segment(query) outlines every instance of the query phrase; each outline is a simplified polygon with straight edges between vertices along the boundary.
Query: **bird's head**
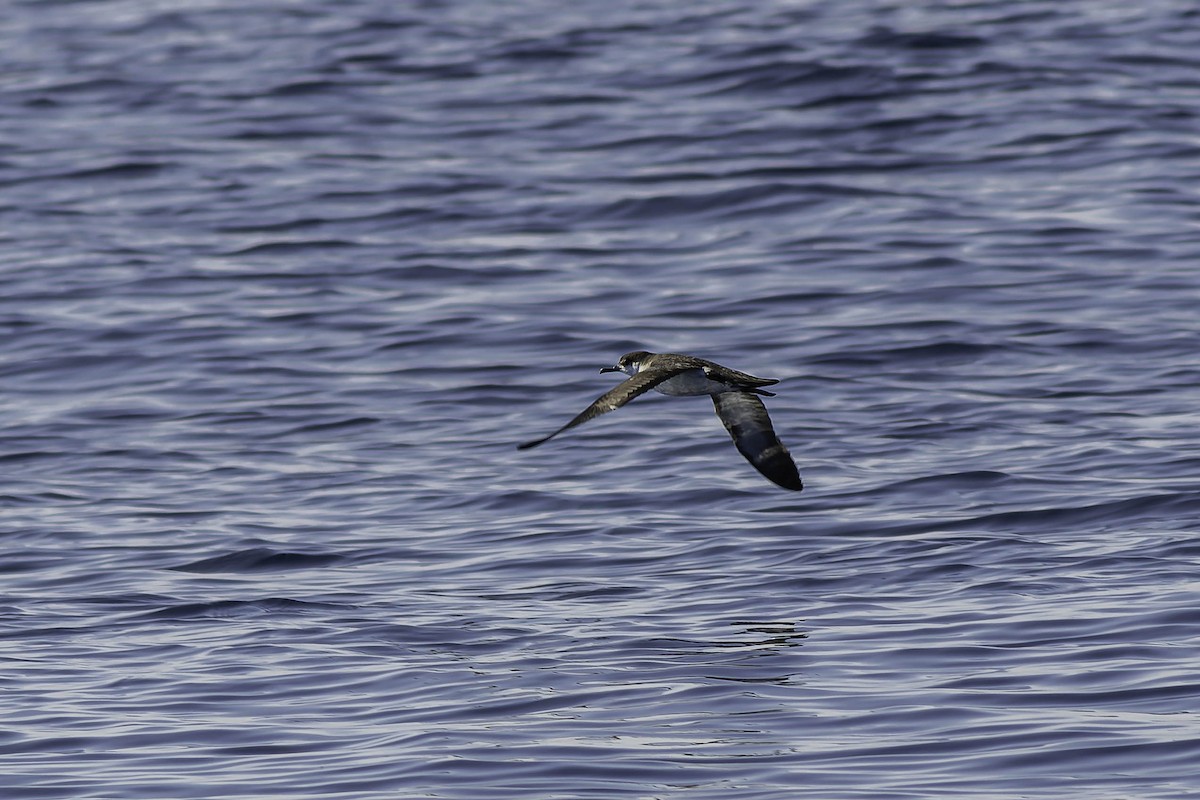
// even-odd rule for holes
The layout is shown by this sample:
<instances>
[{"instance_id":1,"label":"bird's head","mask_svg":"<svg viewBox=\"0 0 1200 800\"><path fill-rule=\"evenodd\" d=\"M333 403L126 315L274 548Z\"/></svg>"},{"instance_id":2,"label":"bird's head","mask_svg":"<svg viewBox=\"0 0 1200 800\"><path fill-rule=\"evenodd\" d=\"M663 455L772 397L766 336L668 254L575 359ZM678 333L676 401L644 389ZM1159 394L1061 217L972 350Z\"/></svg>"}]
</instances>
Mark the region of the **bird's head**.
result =
<instances>
[{"instance_id":1,"label":"bird's head","mask_svg":"<svg viewBox=\"0 0 1200 800\"><path fill-rule=\"evenodd\" d=\"M624 354L619 360L615 366L607 367L599 369L601 373L612 372L622 372L631 376L636 375L644 366L646 362L652 354L646 351L635 351Z\"/></svg>"}]
</instances>

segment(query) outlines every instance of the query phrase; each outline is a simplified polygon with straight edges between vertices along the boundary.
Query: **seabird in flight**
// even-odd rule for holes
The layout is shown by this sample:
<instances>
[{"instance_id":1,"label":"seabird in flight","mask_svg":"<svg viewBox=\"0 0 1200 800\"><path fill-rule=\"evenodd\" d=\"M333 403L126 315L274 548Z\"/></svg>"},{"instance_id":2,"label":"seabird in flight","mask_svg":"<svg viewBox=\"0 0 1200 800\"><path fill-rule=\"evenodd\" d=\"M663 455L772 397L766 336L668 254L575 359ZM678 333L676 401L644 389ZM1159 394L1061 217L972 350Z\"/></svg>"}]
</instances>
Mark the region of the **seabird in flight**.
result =
<instances>
[{"instance_id":1,"label":"seabird in flight","mask_svg":"<svg viewBox=\"0 0 1200 800\"><path fill-rule=\"evenodd\" d=\"M777 437L766 409L759 396L775 396L761 387L777 384L779 380L759 378L694 356L666 353L657 354L636 350L624 355L615 366L602 368L600 372L623 372L631 377L598 398L587 408L562 427L545 437L518 445L518 449L532 448L576 426L621 407L651 389L670 396L710 395L717 414L729 432L738 450L762 475L783 488L800 491L803 486L798 470L790 454Z\"/></svg>"}]
</instances>

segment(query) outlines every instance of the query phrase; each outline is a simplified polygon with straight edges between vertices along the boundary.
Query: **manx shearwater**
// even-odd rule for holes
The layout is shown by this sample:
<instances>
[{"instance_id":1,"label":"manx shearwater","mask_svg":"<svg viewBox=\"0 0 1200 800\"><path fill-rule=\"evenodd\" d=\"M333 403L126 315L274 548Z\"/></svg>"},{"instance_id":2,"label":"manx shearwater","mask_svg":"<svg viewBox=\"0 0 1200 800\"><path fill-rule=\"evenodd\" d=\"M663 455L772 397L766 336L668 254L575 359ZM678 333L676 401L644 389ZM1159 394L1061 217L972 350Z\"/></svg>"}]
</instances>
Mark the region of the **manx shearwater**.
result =
<instances>
[{"instance_id":1,"label":"manx shearwater","mask_svg":"<svg viewBox=\"0 0 1200 800\"><path fill-rule=\"evenodd\" d=\"M729 432L738 450L762 475L783 488L800 491L803 486L798 470L790 454L777 437L766 409L759 396L775 396L761 387L777 384L779 380L759 378L697 357L681 354L634 351L624 355L615 366L602 368L600 372L623 372L631 377L598 398L587 408L562 427L545 437L518 445L518 450L535 447L568 430L622 406L651 389L670 396L710 395L717 414Z\"/></svg>"}]
</instances>

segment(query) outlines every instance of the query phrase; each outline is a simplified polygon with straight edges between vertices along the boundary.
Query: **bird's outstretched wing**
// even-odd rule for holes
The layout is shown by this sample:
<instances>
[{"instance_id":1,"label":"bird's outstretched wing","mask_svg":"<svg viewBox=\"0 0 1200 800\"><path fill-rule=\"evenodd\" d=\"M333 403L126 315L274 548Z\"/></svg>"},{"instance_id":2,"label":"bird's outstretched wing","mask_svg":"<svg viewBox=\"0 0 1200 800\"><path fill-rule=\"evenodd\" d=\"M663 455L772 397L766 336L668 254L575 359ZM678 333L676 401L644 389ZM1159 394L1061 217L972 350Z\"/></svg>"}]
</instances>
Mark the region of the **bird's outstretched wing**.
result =
<instances>
[{"instance_id":1,"label":"bird's outstretched wing","mask_svg":"<svg viewBox=\"0 0 1200 800\"><path fill-rule=\"evenodd\" d=\"M674 368L653 369L640 372L621 383L595 400L591 405L562 427L543 438L519 444L517 449L526 449L534 447L570 429L601 415L619 408L663 382L689 368L685 366Z\"/></svg>"},{"instance_id":2,"label":"bird's outstretched wing","mask_svg":"<svg viewBox=\"0 0 1200 800\"><path fill-rule=\"evenodd\" d=\"M777 437L764 404L756 395L746 392L725 392L712 395L715 410L731 436L738 450L762 475L783 488L799 491L804 488L797 468L790 454Z\"/></svg>"}]
</instances>

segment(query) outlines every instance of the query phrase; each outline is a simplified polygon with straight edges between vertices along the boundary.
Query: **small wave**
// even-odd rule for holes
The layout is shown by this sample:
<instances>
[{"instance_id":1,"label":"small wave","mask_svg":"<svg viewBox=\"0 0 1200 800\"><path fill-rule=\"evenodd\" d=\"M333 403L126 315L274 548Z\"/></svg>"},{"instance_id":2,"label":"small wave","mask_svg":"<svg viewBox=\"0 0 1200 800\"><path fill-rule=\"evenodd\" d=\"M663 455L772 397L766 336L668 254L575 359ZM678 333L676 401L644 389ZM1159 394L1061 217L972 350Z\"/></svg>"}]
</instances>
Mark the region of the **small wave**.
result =
<instances>
[{"instance_id":1,"label":"small wave","mask_svg":"<svg viewBox=\"0 0 1200 800\"><path fill-rule=\"evenodd\" d=\"M137 614L135 618L158 620L168 619L177 620L204 618L236 618L281 613L291 613L311 611L317 612L340 608L338 604L305 601L282 597L271 597L253 600L228 600L205 602L183 603Z\"/></svg>"},{"instance_id":2,"label":"small wave","mask_svg":"<svg viewBox=\"0 0 1200 800\"><path fill-rule=\"evenodd\" d=\"M322 554L280 551L262 547L257 547L203 559L176 566L170 569L186 572L205 573L229 572L242 573L317 568L338 564L346 560L344 556L337 554Z\"/></svg>"}]
</instances>

